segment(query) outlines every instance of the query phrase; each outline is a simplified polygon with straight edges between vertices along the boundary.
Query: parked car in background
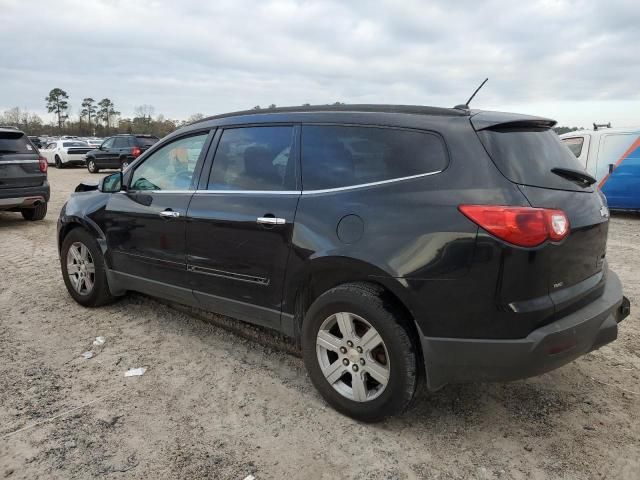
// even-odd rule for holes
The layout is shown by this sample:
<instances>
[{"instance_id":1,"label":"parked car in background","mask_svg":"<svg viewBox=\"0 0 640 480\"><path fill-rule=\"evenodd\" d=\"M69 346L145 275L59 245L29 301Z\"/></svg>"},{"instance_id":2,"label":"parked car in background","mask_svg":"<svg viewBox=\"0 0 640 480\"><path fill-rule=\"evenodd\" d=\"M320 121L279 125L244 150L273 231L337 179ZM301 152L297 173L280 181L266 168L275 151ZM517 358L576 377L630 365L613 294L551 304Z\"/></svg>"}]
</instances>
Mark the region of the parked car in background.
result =
<instances>
[{"instance_id":1,"label":"parked car in background","mask_svg":"<svg viewBox=\"0 0 640 480\"><path fill-rule=\"evenodd\" d=\"M36 148L21 130L0 128L0 210L20 212L26 220L41 220L46 216L48 203L50 196L50 189L47 179L47 163L44 157L40 156Z\"/></svg>"},{"instance_id":2,"label":"parked car in background","mask_svg":"<svg viewBox=\"0 0 640 480\"><path fill-rule=\"evenodd\" d=\"M49 164L53 164L58 168L63 168L69 166L85 166L85 155L92 149L87 143L81 141L69 139L61 139L49 143L39 151Z\"/></svg>"},{"instance_id":3,"label":"parked car in background","mask_svg":"<svg viewBox=\"0 0 640 480\"><path fill-rule=\"evenodd\" d=\"M101 179L97 186L80 185L59 213L58 234L62 276L69 293L81 306L97 307L133 290L249 321L289 335L301 344L304 361L313 384L334 408L361 421L373 421L403 411L412 399L421 375L432 392L449 383L509 380L540 374L561 366L616 339L619 322L629 314L629 302L605 258L609 218L604 198L552 129L554 120L524 115L415 106L371 105L342 105L239 112L197 121L163 138L124 170Z\"/></svg>"},{"instance_id":4,"label":"parked car in background","mask_svg":"<svg viewBox=\"0 0 640 480\"><path fill-rule=\"evenodd\" d=\"M40 138L36 136L30 136L28 137L32 144L36 146L39 150L40 149L43 147L43 144Z\"/></svg>"},{"instance_id":5,"label":"parked car in background","mask_svg":"<svg viewBox=\"0 0 640 480\"><path fill-rule=\"evenodd\" d=\"M598 180L598 188L603 192L607 199L609 208L615 210L640 210L640 128L610 128L594 125L594 130L583 130L566 133L560 136L562 140L576 156L582 168Z\"/></svg>"},{"instance_id":6,"label":"parked car in background","mask_svg":"<svg viewBox=\"0 0 640 480\"><path fill-rule=\"evenodd\" d=\"M98 149L91 150L86 157L86 164L90 173L98 173L100 169L113 169L124 168L133 160L139 156L158 141L157 137L151 135L133 134L123 134L107 138Z\"/></svg>"},{"instance_id":7,"label":"parked car in background","mask_svg":"<svg viewBox=\"0 0 640 480\"><path fill-rule=\"evenodd\" d=\"M86 138L82 140L85 141L90 146L95 149L96 148L100 146L103 142L105 140L98 138Z\"/></svg>"}]
</instances>

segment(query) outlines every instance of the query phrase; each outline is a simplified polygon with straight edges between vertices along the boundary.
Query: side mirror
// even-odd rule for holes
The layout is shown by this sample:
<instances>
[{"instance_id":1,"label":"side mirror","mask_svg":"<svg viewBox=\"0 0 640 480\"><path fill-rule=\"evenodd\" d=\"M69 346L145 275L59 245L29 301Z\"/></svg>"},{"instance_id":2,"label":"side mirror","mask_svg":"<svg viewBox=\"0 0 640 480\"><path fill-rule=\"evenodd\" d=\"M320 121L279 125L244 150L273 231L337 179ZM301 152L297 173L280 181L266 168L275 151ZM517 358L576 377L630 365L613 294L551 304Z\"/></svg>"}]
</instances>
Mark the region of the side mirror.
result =
<instances>
[{"instance_id":1,"label":"side mirror","mask_svg":"<svg viewBox=\"0 0 640 480\"><path fill-rule=\"evenodd\" d=\"M609 172L609 174L613 173L614 169L615 169L615 165L613 164L609 164L608 166Z\"/></svg>"},{"instance_id":2,"label":"side mirror","mask_svg":"<svg viewBox=\"0 0 640 480\"><path fill-rule=\"evenodd\" d=\"M110 175L103 178L100 183L98 188L101 192L108 193L113 193L118 192L122 190L123 182L123 176L121 171Z\"/></svg>"}]
</instances>

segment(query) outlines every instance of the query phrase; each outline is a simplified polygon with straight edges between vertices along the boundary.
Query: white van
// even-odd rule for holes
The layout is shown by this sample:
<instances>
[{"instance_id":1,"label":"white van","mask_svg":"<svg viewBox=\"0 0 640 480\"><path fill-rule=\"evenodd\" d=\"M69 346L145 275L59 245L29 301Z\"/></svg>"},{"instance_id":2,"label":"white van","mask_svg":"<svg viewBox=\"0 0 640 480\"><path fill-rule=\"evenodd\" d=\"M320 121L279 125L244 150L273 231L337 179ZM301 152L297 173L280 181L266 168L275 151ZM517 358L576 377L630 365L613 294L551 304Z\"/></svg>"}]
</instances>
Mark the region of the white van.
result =
<instances>
[{"instance_id":1,"label":"white van","mask_svg":"<svg viewBox=\"0 0 640 480\"><path fill-rule=\"evenodd\" d=\"M599 187L607 198L609 208L620 210L640 210L640 128L603 128L594 125L594 130L582 130L566 133L560 136L561 140L566 144L589 173L597 179Z\"/></svg>"}]
</instances>

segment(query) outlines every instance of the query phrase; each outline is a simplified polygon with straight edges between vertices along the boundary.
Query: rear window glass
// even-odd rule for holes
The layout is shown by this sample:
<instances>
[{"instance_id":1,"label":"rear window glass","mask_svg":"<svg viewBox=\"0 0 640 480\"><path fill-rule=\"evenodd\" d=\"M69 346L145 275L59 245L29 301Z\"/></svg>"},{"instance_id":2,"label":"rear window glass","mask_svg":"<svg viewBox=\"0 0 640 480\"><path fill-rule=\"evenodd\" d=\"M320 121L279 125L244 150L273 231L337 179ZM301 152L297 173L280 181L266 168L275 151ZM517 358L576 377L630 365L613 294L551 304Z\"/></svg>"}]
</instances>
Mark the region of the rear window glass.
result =
<instances>
[{"instance_id":1,"label":"rear window glass","mask_svg":"<svg viewBox=\"0 0 640 480\"><path fill-rule=\"evenodd\" d=\"M87 147L88 145L87 143L79 141L75 141L77 142L63 142L63 147Z\"/></svg>"},{"instance_id":2,"label":"rear window glass","mask_svg":"<svg viewBox=\"0 0 640 480\"><path fill-rule=\"evenodd\" d=\"M565 178L551 172L551 168L563 168L584 171L583 167L569 148L562 142L552 129L527 127L521 128L502 128L498 128L482 130L478 132L479 137L490 156L502 174L515 183L537 187L569 190L584 191L584 188Z\"/></svg>"},{"instance_id":3,"label":"rear window glass","mask_svg":"<svg viewBox=\"0 0 640 480\"><path fill-rule=\"evenodd\" d=\"M0 155L5 154L12 154L35 153L35 149L29 141L27 137L21 132L0 132Z\"/></svg>"},{"instance_id":4,"label":"rear window glass","mask_svg":"<svg viewBox=\"0 0 640 480\"><path fill-rule=\"evenodd\" d=\"M436 135L424 132L375 127L337 126L303 126L302 141L302 166L303 186L305 190L318 190L358 185L441 171L447 166L447 157L443 141Z\"/></svg>"},{"instance_id":5,"label":"rear window glass","mask_svg":"<svg viewBox=\"0 0 640 480\"><path fill-rule=\"evenodd\" d=\"M156 143L158 139L154 137L136 137L137 139L137 144L140 146L145 147L149 147Z\"/></svg>"}]
</instances>

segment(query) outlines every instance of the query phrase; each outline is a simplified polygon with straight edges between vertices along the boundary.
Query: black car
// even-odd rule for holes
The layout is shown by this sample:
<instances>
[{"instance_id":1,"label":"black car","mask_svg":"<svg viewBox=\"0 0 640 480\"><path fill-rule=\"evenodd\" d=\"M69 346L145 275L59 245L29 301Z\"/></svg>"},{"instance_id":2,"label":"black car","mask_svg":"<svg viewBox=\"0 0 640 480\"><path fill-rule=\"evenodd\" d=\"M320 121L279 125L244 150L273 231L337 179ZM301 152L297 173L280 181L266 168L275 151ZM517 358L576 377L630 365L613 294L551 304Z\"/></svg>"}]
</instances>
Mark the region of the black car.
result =
<instances>
[{"instance_id":1,"label":"black car","mask_svg":"<svg viewBox=\"0 0 640 480\"><path fill-rule=\"evenodd\" d=\"M158 141L157 137L150 135L132 135L124 134L107 138L100 146L100 148L89 151L86 156L86 164L90 173L98 173L100 169L117 169L125 167L136 158Z\"/></svg>"},{"instance_id":2,"label":"black car","mask_svg":"<svg viewBox=\"0 0 640 480\"><path fill-rule=\"evenodd\" d=\"M406 409L422 377L431 392L454 382L511 380L544 373L616 339L619 322L630 313L619 279L608 267L605 258L609 215L604 197L552 130L553 120L515 114L413 106L342 105L243 112L208 118L180 129L149 149L125 170L104 178L97 190L73 194L59 215L58 234L62 274L70 295L82 306L100 306L131 290L227 315L277 330L299 341L311 380L327 401L339 411L364 421L373 421Z\"/></svg>"},{"instance_id":3,"label":"black car","mask_svg":"<svg viewBox=\"0 0 640 480\"><path fill-rule=\"evenodd\" d=\"M32 144L38 148L39 149L41 149L43 146L42 140L38 137L36 136L30 136L28 137Z\"/></svg>"},{"instance_id":4,"label":"black car","mask_svg":"<svg viewBox=\"0 0 640 480\"><path fill-rule=\"evenodd\" d=\"M39 155L38 151L23 132L13 128L0 128L0 210L20 212L26 220L42 220L47 214L47 203L50 197L50 189L47 179L47 161Z\"/></svg>"}]
</instances>

